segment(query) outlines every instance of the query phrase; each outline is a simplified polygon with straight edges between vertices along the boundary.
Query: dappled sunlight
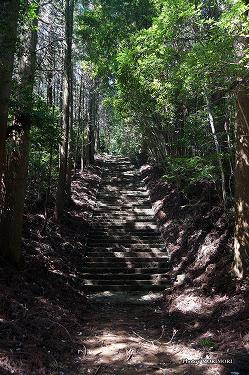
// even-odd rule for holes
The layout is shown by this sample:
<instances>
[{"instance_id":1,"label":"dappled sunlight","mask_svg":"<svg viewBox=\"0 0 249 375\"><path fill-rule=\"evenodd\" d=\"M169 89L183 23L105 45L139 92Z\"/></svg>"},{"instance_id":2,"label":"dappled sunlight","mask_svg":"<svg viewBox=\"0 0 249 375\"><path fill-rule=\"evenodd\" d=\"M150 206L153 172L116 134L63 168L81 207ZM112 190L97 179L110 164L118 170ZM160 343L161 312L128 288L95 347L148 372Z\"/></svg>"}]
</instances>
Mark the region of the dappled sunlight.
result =
<instances>
[{"instance_id":1,"label":"dappled sunlight","mask_svg":"<svg viewBox=\"0 0 249 375\"><path fill-rule=\"evenodd\" d=\"M194 348L178 340L167 331L167 322L160 334L159 325L155 331L155 320L151 321L150 326L143 327L142 323L145 322L146 310L150 311L150 307L145 306L143 312L144 316L140 315L143 311L134 305L133 313L135 318L130 323L127 319L131 312L127 310L127 317L125 310L114 304L113 309L115 320L112 327L109 323L110 317L106 314L104 318L103 324L109 327L101 329L100 323L92 325L94 331L90 337L85 340L85 344L87 348L87 354L82 361L84 368L90 368L95 365L104 365L107 371L118 367L122 373L129 369L130 374L137 372L141 365L144 372L140 373L153 374L167 374L182 374L186 371L191 371L191 375L198 374L209 374L211 375L223 373L224 366L219 364L212 364L212 366L204 363L194 364L186 363L186 360L191 361L199 361L206 358L214 360L220 358L218 353L207 353L200 349ZM205 332L199 339L213 339L213 333L211 332ZM155 318L153 312L151 318Z\"/></svg>"},{"instance_id":2,"label":"dappled sunlight","mask_svg":"<svg viewBox=\"0 0 249 375\"><path fill-rule=\"evenodd\" d=\"M190 289L187 289L172 300L170 307L170 313L175 312L180 312L184 314L189 313L201 316L205 315L206 316L211 315L216 309L219 304L228 300L228 296L218 296L215 298L205 297L201 295L198 295L194 288Z\"/></svg>"},{"instance_id":3,"label":"dappled sunlight","mask_svg":"<svg viewBox=\"0 0 249 375\"><path fill-rule=\"evenodd\" d=\"M7 355L5 356L2 352L0 355L0 371L1 375L18 374L20 374L20 371L26 371L22 368L21 363L21 362L15 365L14 366L13 361L10 361Z\"/></svg>"},{"instance_id":4,"label":"dappled sunlight","mask_svg":"<svg viewBox=\"0 0 249 375\"><path fill-rule=\"evenodd\" d=\"M188 312L197 313L202 313L204 307L202 303L200 303L200 301L198 297L192 296L179 296L175 301L171 309L172 310L176 310L180 311L184 313Z\"/></svg>"},{"instance_id":5,"label":"dappled sunlight","mask_svg":"<svg viewBox=\"0 0 249 375\"><path fill-rule=\"evenodd\" d=\"M249 0L4 0L0 2L0 375L249 375L249 119L248 32Z\"/></svg>"},{"instance_id":6,"label":"dappled sunlight","mask_svg":"<svg viewBox=\"0 0 249 375\"><path fill-rule=\"evenodd\" d=\"M154 219L154 214L146 187L140 179L134 166L128 158L125 164L124 159L112 157L105 167L101 184L98 195L98 201L94 212L92 225L87 244L86 263L84 269L84 282L87 291L124 290L141 290L151 288L157 290L165 288L167 280L163 275L168 263L168 256L165 252L163 242ZM117 188L110 190L110 186Z\"/></svg>"},{"instance_id":7,"label":"dappled sunlight","mask_svg":"<svg viewBox=\"0 0 249 375\"><path fill-rule=\"evenodd\" d=\"M49 243L40 243L41 237L35 238L28 249L39 254L40 263L35 275L30 272L28 276L32 281L27 286L36 292L33 302L26 307L26 296L21 300L21 304L11 301L15 308L9 311L9 300L4 301L6 314L2 314L0 324L10 338L11 349L3 353L0 371L3 375L27 373L37 370L49 369L46 375L82 375L117 375L184 375L227 375L234 366L218 364L193 363L206 359L233 358L237 360L231 348L236 342L243 351L242 360L248 353L248 341L240 321L234 328L224 326L224 322L235 321L237 314L246 311L245 300L222 295L204 295L199 288L180 286L189 281L189 275L183 271L188 259L184 254L174 260L174 268L167 269L168 261L168 245L166 251L164 242L158 242L158 231L152 220L151 209L140 207L130 208L124 207L115 214L115 210L106 210L112 203L106 202L102 212L97 206L93 220L87 250L87 257L83 258L82 234L84 230L84 219L80 220L81 210L75 202L72 207L69 226L67 217L64 227L56 228L56 243L52 243L59 251L56 258ZM189 244L200 241L199 251L191 266L208 261L208 257L213 254L210 246L219 246L216 236L200 228L188 234ZM161 221L178 248L184 247L185 228L177 228L173 217L167 222ZM41 287L37 282L37 274L43 280ZM125 194L126 189L119 189L117 195ZM106 199L99 189L99 200ZM209 264L207 269L211 270L213 265ZM6 344L0 340L2 347ZM91 206L95 200L91 198ZM170 209L166 214L171 215Z\"/></svg>"}]
</instances>

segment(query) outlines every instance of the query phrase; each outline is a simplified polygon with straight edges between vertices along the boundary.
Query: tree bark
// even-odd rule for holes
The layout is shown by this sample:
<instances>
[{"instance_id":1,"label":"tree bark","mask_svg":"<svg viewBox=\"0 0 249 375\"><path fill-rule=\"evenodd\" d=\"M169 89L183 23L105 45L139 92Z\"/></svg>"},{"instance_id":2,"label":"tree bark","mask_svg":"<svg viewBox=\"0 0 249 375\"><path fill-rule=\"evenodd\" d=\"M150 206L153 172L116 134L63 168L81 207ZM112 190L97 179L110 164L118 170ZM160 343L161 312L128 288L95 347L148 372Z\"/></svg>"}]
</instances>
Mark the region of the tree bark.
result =
<instances>
[{"instance_id":1,"label":"tree bark","mask_svg":"<svg viewBox=\"0 0 249 375\"><path fill-rule=\"evenodd\" d=\"M94 89L90 92L89 103L89 115L88 120L89 118L88 125L89 130L88 137L88 144L89 142L88 151L88 160L90 165L94 164L95 160L95 104L94 106L95 100L95 88L92 88Z\"/></svg>"},{"instance_id":2,"label":"tree bark","mask_svg":"<svg viewBox=\"0 0 249 375\"><path fill-rule=\"evenodd\" d=\"M87 98L86 89L84 85L83 88L83 96L82 105L83 109L82 124L82 133L81 152L81 172L82 174L87 164L87 152L86 154L87 147L85 143L85 138L87 134L87 127L88 117Z\"/></svg>"},{"instance_id":3,"label":"tree bark","mask_svg":"<svg viewBox=\"0 0 249 375\"><path fill-rule=\"evenodd\" d=\"M52 174L53 154L53 140L51 140L50 149L50 153L48 170L47 183L47 187L45 200L44 209L44 221L40 234L43 235L45 234L48 222L48 207L50 198L51 186ZM48 72L47 87L47 103L49 107L53 109L53 113L54 111L54 105L53 100L54 102L53 95L53 72L52 70Z\"/></svg>"},{"instance_id":4,"label":"tree bark","mask_svg":"<svg viewBox=\"0 0 249 375\"><path fill-rule=\"evenodd\" d=\"M17 25L19 10L19 0L2 0L0 3L0 75L0 186L0 214L3 208L3 198L4 194L2 182L2 179L5 167L6 153L6 137L8 114L9 99L10 93L14 59L14 55L15 51L17 34Z\"/></svg>"},{"instance_id":5,"label":"tree bark","mask_svg":"<svg viewBox=\"0 0 249 375\"><path fill-rule=\"evenodd\" d=\"M207 98L207 108L209 121L213 138L219 167L220 171L221 183L222 196L224 205L225 207L227 202L226 183L225 173L224 170L222 160L220 153L220 147L218 138L216 132L214 120L211 110L209 101Z\"/></svg>"},{"instance_id":6,"label":"tree bark","mask_svg":"<svg viewBox=\"0 0 249 375\"><path fill-rule=\"evenodd\" d=\"M234 255L234 271L236 276L240 279L244 278L248 274L249 258L249 190L248 192L249 184L249 93L248 86L244 85L240 90L238 97L238 110L236 136L236 154L235 177L235 210L236 214L235 219L235 232Z\"/></svg>"},{"instance_id":7,"label":"tree bark","mask_svg":"<svg viewBox=\"0 0 249 375\"><path fill-rule=\"evenodd\" d=\"M19 108L15 115L14 125L18 126L19 130L14 132L10 140L10 146L11 150L8 156L5 177L6 192L4 206L4 212L1 227L1 247L3 255L8 258L14 263L18 263L20 259L20 252L23 221L24 202L25 196L28 167L29 145L29 133L32 122L31 115L33 104L33 89L35 76L36 62L37 30L38 22L37 16L33 22L32 30L28 30L28 35L24 35L23 41L26 52L21 62L20 71L20 81L18 93L19 98ZM39 9L36 10L38 15Z\"/></svg>"},{"instance_id":8,"label":"tree bark","mask_svg":"<svg viewBox=\"0 0 249 375\"><path fill-rule=\"evenodd\" d=\"M65 203L68 199L67 192L67 179L68 161L69 147L70 125L70 91L72 76L72 46L73 24L74 0L66 0L65 5L65 22L66 44L65 50L64 71L64 76L63 81L64 85L63 90L63 107L62 136L62 140L60 148L60 157L59 174L57 190L56 196L55 217L57 221L61 220L63 215Z\"/></svg>"},{"instance_id":9,"label":"tree bark","mask_svg":"<svg viewBox=\"0 0 249 375\"><path fill-rule=\"evenodd\" d=\"M83 87L83 76L81 75L80 83L79 87L79 91L77 111L77 133L75 149L74 162L74 176L76 175L77 167L78 167L80 146L80 140L82 143L81 137L85 136L84 135L83 133L82 118L82 111L84 115L84 107L82 101L83 96L84 98ZM81 155L80 155L81 157L83 156Z\"/></svg>"},{"instance_id":10,"label":"tree bark","mask_svg":"<svg viewBox=\"0 0 249 375\"><path fill-rule=\"evenodd\" d=\"M69 93L70 107L70 119L69 132L68 153L67 171L66 178L66 191L67 201L69 202L71 199L71 191L72 177L73 157L73 141L72 137L74 124L74 102L73 87L73 83L72 68L71 70L70 89Z\"/></svg>"}]
</instances>

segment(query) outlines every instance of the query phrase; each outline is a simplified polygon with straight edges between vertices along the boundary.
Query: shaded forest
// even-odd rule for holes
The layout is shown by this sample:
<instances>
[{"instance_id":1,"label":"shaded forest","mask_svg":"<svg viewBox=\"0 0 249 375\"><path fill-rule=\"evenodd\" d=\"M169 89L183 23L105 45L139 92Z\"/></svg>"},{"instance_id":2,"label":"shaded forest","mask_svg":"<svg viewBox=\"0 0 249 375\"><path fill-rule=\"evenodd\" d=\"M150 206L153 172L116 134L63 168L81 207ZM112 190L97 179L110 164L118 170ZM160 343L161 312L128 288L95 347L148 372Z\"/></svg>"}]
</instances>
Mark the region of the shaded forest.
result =
<instances>
[{"instance_id":1,"label":"shaded forest","mask_svg":"<svg viewBox=\"0 0 249 375\"><path fill-rule=\"evenodd\" d=\"M235 367L216 372L220 374L246 374L248 362L249 195L249 56L248 48L249 24L249 4L247 0L32 0L2 0L0 4L0 288L0 374L9 374L80 374L75 352L84 353L84 339L77 333L84 329L83 305L87 305L86 293L80 280L88 236L106 164L111 157L133 162L149 192L156 219L172 267L163 275L173 288L165 292L163 300L164 311L173 313L177 299L211 301L212 309L208 310L211 332L222 319L220 351L228 352L237 347L242 356ZM202 348L215 348L213 341L203 335ZM176 330L183 331L181 319L177 314L172 319ZM186 336L197 322L185 316L190 328L183 338L189 346ZM24 353L19 361L11 357L17 352ZM68 367L64 368L58 359L61 354ZM55 338L58 331L61 338L60 345ZM68 351L68 340L73 343L72 350ZM204 324L201 316L197 331ZM196 369L189 370L191 374L199 374ZM93 370L102 373L101 365ZM134 369L128 371L131 375L137 373ZM54 345L56 353L51 358Z\"/></svg>"}]
</instances>

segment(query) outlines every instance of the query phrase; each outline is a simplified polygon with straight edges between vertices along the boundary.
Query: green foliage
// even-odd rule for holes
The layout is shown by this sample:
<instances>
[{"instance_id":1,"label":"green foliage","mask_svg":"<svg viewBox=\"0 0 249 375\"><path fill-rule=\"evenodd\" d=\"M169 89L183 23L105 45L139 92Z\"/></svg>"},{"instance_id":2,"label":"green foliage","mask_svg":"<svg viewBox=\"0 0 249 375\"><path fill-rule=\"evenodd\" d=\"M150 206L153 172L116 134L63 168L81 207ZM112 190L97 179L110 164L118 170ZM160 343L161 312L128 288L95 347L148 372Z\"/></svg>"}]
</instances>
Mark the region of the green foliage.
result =
<instances>
[{"instance_id":1,"label":"green foliage","mask_svg":"<svg viewBox=\"0 0 249 375\"><path fill-rule=\"evenodd\" d=\"M25 28L29 27L33 27L33 21L38 18L39 9L39 5L38 1L34 0L26 1L28 0L21 0L20 3L20 22L22 26L25 26Z\"/></svg>"},{"instance_id":2,"label":"green foliage","mask_svg":"<svg viewBox=\"0 0 249 375\"><path fill-rule=\"evenodd\" d=\"M111 153L119 155L127 155L131 157L136 155L140 151L141 147L141 135L134 126L128 122L124 122L121 128L120 124L114 124L112 128L112 136L110 142L109 148Z\"/></svg>"},{"instance_id":3,"label":"green foliage","mask_svg":"<svg viewBox=\"0 0 249 375\"><path fill-rule=\"evenodd\" d=\"M219 178L219 168L232 164L233 154L234 125L235 121L234 114L238 77L248 77L248 53L244 52L240 59L237 47L239 38L248 33L248 18L246 14L248 7L242 0L208 1L175 0L127 1L128 2L97 0L92 2L92 7L84 12L80 19L80 33L87 48L88 57L95 65L99 76L105 84L103 88L103 96L112 108L109 120L112 143L111 149L117 152L139 152L144 143L152 159L166 168L169 180L177 179L177 183L181 185L183 180L188 181ZM220 150L217 154L213 131L210 125L210 112L214 120L215 134ZM136 11L140 5L140 13ZM225 173L232 172L228 168Z\"/></svg>"},{"instance_id":4,"label":"green foliage","mask_svg":"<svg viewBox=\"0 0 249 375\"><path fill-rule=\"evenodd\" d=\"M130 35L141 29L150 25L153 15L153 2L149 0L128 0L124 2L117 0L96 0L91 2L91 6L84 4L83 11L79 14L78 21L79 26L77 33L81 37L82 43L88 53L88 57L94 64L99 75L106 78L111 75L117 67L116 58L116 53L126 45Z\"/></svg>"},{"instance_id":5,"label":"green foliage","mask_svg":"<svg viewBox=\"0 0 249 375\"><path fill-rule=\"evenodd\" d=\"M32 118L33 125L31 129L31 138L35 145L44 148L48 150L52 147L57 147L60 137L59 119L60 113L57 107L50 108L44 99L40 97L36 97L34 101L33 109Z\"/></svg>"},{"instance_id":6,"label":"green foliage","mask_svg":"<svg viewBox=\"0 0 249 375\"><path fill-rule=\"evenodd\" d=\"M199 156L191 157L167 157L164 163L165 170L167 174L161 178L170 183L176 184L178 187L183 188L193 182L200 182L204 180L213 180L218 175L217 168L215 164L215 155L211 155L208 160Z\"/></svg>"},{"instance_id":7,"label":"green foliage","mask_svg":"<svg viewBox=\"0 0 249 375\"><path fill-rule=\"evenodd\" d=\"M50 160L51 158L52 176L52 181L54 185L57 178L58 154L58 143L60 140L60 134L59 119L60 113L56 107L50 108L44 100L40 97L35 97L32 115L32 120L33 124L31 128L31 133L30 135L31 141L29 167L29 188L32 195L36 192L39 199L44 196L47 188L47 183L50 165Z\"/></svg>"}]
</instances>

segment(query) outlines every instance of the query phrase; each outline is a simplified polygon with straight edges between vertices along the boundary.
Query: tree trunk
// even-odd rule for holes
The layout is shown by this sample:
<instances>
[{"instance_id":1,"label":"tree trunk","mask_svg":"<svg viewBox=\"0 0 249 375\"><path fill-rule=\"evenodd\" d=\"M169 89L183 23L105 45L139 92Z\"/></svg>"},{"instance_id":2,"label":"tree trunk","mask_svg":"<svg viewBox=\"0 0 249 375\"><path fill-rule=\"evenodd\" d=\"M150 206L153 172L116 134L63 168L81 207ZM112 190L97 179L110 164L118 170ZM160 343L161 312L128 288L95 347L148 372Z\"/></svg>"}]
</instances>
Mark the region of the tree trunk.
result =
<instances>
[{"instance_id":1,"label":"tree trunk","mask_svg":"<svg viewBox=\"0 0 249 375\"><path fill-rule=\"evenodd\" d=\"M47 188L45 201L44 208L44 223L40 232L41 236L45 234L48 222L48 208L50 196L51 187L52 173L53 152L53 144L51 144L50 152L49 165L47 183Z\"/></svg>"},{"instance_id":2,"label":"tree trunk","mask_svg":"<svg viewBox=\"0 0 249 375\"><path fill-rule=\"evenodd\" d=\"M94 164L95 158L95 107L94 103L95 101L94 95L95 97L95 93L94 91L90 93L89 102L89 123L88 128L89 126L88 141L89 144L88 149L88 157L89 163L90 165Z\"/></svg>"},{"instance_id":3,"label":"tree trunk","mask_svg":"<svg viewBox=\"0 0 249 375\"><path fill-rule=\"evenodd\" d=\"M53 141L51 138L49 163L47 181L47 187L45 200L44 209L44 223L40 232L41 235L44 235L46 231L48 220L48 207L50 198L51 186L52 174L53 154ZM53 112L54 112L53 97L53 72L52 70L48 72L47 89L47 103L50 108L53 108Z\"/></svg>"},{"instance_id":4,"label":"tree trunk","mask_svg":"<svg viewBox=\"0 0 249 375\"><path fill-rule=\"evenodd\" d=\"M224 205L225 207L227 202L226 183L225 173L224 170L222 160L220 153L220 148L219 141L217 137L214 121L209 102L208 98L207 101L207 108L209 121L213 138L219 167L220 171L221 182L222 196Z\"/></svg>"},{"instance_id":5,"label":"tree trunk","mask_svg":"<svg viewBox=\"0 0 249 375\"><path fill-rule=\"evenodd\" d=\"M237 118L236 141L236 155L235 178L235 208L236 212L235 221L236 222L235 229L234 260L234 271L237 277L241 279L248 273L249 259L249 236L248 232L249 224L249 193L248 189L249 185L249 94L248 96L249 91L246 85L241 88L238 97L238 113Z\"/></svg>"},{"instance_id":6,"label":"tree trunk","mask_svg":"<svg viewBox=\"0 0 249 375\"><path fill-rule=\"evenodd\" d=\"M5 168L6 152L6 135L8 115L8 109L12 75L17 33L17 25L19 10L19 0L2 0L0 3L0 71L0 214L3 208L3 195L4 195L2 183L3 172Z\"/></svg>"},{"instance_id":7,"label":"tree trunk","mask_svg":"<svg viewBox=\"0 0 249 375\"><path fill-rule=\"evenodd\" d=\"M73 85L73 81L72 70L71 68L70 90L69 94L70 100L70 118L69 133L68 154L67 172L66 179L66 192L68 203L71 199L71 191L72 177L73 157L73 139L72 139L74 124L74 104Z\"/></svg>"},{"instance_id":8,"label":"tree trunk","mask_svg":"<svg viewBox=\"0 0 249 375\"><path fill-rule=\"evenodd\" d=\"M65 23L66 41L65 54L64 69L64 73L63 104L63 111L62 132L63 130L62 138L62 142L60 148L60 159L59 174L57 190L56 196L55 219L60 222L63 214L65 202L68 200L67 191L67 182L68 160L69 153L70 121L70 106L71 102L70 93L72 81L72 45L73 23L74 4L74 0L66 0L65 5Z\"/></svg>"},{"instance_id":9,"label":"tree trunk","mask_svg":"<svg viewBox=\"0 0 249 375\"><path fill-rule=\"evenodd\" d=\"M82 104L83 92L83 76L81 75L80 83L79 88L78 106L77 111L77 133L75 149L74 162L74 176L76 176L76 173L79 160L80 142L82 136L83 138L82 120L82 112L84 113L84 107L82 111L83 102ZM81 133L82 131L82 135Z\"/></svg>"},{"instance_id":10,"label":"tree trunk","mask_svg":"<svg viewBox=\"0 0 249 375\"><path fill-rule=\"evenodd\" d=\"M24 35L23 41L25 46L26 51L25 56L21 62L20 73L20 83L18 92L19 96L19 109L15 116L15 121L14 125L18 126L19 130L14 132L10 142L10 146L11 150L8 156L7 166L5 176L5 180L6 192L4 206L4 211L1 228L1 246L3 255L10 259L13 263L18 263L20 259L20 253L23 219L24 203L28 168L29 140L29 135L31 124L31 113L33 105L33 98L32 98L35 74L36 64L37 28L39 19L35 18L33 24L32 31L30 30L28 35Z\"/></svg>"},{"instance_id":11,"label":"tree trunk","mask_svg":"<svg viewBox=\"0 0 249 375\"><path fill-rule=\"evenodd\" d=\"M85 136L87 120L87 106L86 93L85 86L83 86L83 90L82 105L83 109L82 122L82 133L81 152L81 172L82 174L86 165L86 151L85 140Z\"/></svg>"}]
</instances>

